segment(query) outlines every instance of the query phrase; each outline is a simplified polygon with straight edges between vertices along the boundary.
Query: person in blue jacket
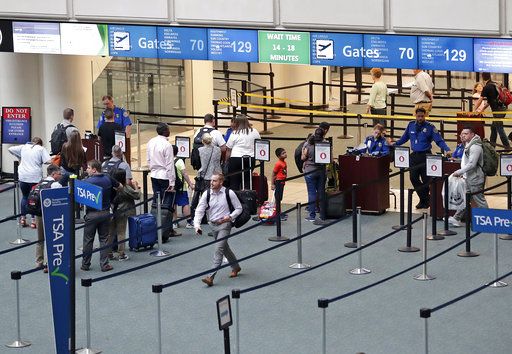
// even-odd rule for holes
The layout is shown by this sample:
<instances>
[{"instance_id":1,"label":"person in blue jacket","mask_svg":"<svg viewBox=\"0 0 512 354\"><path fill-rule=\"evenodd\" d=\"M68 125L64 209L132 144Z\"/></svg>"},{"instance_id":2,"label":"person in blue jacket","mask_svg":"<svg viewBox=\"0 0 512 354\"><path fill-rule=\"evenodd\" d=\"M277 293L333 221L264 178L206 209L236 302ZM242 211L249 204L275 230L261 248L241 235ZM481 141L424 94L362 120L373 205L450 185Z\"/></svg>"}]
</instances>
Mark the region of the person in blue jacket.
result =
<instances>
[{"instance_id":1,"label":"person in blue jacket","mask_svg":"<svg viewBox=\"0 0 512 354\"><path fill-rule=\"evenodd\" d=\"M112 96L108 95L102 97L103 104L105 107L105 109L112 109L114 112L114 122L122 126L125 130L126 138L130 138L131 132L132 122L129 116L129 112L121 107L115 106L113 100ZM99 129L101 125L105 122L105 117L103 112L100 117L97 125L97 129Z\"/></svg>"},{"instance_id":2,"label":"person in blue jacket","mask_svg":"<svg viewBox=\"0 0 512 354\"><path fill-rule=\"evenodd\" d=\"M366 153L372 156L384 156L389 154L389 147L385 135L385 127L380 124L376 124L373 129L373 134L367 137L364 143L365 147L362 149L358 149L358 153Z\"/></svg>"},{"instance_id":3,"label":"person in blue jacket","mask_svg":"<svg viewBox=\"0 0 512 354\"><path fill-rule=\"evenodd\" d=\"M415 110L416 120L409 123L402 136L394 145L400 146L410 140L410 143L412 152L410 156L410 180L421 201L416 206L417 209L425 209L429 207L429 187L430 179L427 175L426 170L426 156L432 153L432 140L443 150L447 152L446 155L451 156L450 149L434 125L425 120L426 112L424 108L420 107Z\"/></svg>"}]
</instances>

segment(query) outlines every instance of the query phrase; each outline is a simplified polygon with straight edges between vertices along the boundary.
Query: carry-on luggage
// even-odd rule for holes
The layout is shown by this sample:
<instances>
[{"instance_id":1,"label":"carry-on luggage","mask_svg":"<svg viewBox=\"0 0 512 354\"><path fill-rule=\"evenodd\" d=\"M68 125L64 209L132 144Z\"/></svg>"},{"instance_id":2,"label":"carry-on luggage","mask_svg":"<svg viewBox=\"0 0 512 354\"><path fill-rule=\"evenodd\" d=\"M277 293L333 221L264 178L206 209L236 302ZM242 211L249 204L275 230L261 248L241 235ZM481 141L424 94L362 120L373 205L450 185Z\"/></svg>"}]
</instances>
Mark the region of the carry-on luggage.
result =
<instances>
[{"instance_id":1,"label":"carry-on luggage","mask_svg":"<svg viewBox=\"0 0 512 354\"><path fill-rule=\"evenodd\" d=\"M335 192L326 192L326 218L331 219L338 219L342 217L346 214L345 199L344 193L340 191Z\"/></svg>"},{"instance_id":2,"label":"carry-on luggage","mask_svg":"<svg viewBox=\"0 0 512 354\"><path fill-rule=\"evenodd\" d=\"M277 211L275 202L275 198L273 197L270 201L266 201L261 205L258 216L260 221L268 224L272 224L276 221Z\"/></svg>"},{"instance_id":3,"label":"carry-on luggage","mask_svg":"<svg viewBox=\"0 0 512 354\"><path fill-rule=\"evenodd\" d=\"M173 213L174 209L170 210L162 207L161 210L161 214L162 236L162 243L167 243L173 231L172 222ZM152 205L151 210L151 214L157 217L157 210L156 206ZM177 193L172 191L173 195L171 202L171 208L174 208L175 198ZM163 201L165 197L165 193L172 193L170 192L164 192L164 196L161 200Z\"/></svg>"},{"instance_id":4,"label":"carry-on luggage","mask_svg":"<svg viewBox=\"0 0 512 354\"><path fill-rule=\"evenodd\" d=\"M151 214L148 213L135 216L128 217L129 239L129 246L130 250L138 251L141 249L152 248L157 242L157 225L156 218Z\"/></svg>"},{"instance_id":5,"label":"carry-on luggage","mask_svg":"<svg viewBox=\"0 0 512 354\"><path fill-rule=\"evenodd\" d=\"M257 194L255 190L252 190L252 177L251 171L243 171L242 174L242 189L240 192L240 198L242 198L245 204L246 204L251 215L257 214ZM249 167L252 167L252 160L250 156L247 155L242 157L242 170L245 170L244 161L248 158L249 160ZM247 191L245 188L245 174L248 172L251 176L249 179L249 188Z\"/></svg>"},{"instance_id":6,"label":"carry-on luggage","mask_svg":"<svg viewBox=\"0 0 512 354\"><path fill-rule=\"evenodd\" d=\"M266 200L267 202L269 198L268 181L266 176L263 176L264 181L262 186L260 186L261 177L260 176L257 172L254 172L252 178L252 184L257 194L257 203L258 205L262 205Z\"/></svg>"}]
</instances>

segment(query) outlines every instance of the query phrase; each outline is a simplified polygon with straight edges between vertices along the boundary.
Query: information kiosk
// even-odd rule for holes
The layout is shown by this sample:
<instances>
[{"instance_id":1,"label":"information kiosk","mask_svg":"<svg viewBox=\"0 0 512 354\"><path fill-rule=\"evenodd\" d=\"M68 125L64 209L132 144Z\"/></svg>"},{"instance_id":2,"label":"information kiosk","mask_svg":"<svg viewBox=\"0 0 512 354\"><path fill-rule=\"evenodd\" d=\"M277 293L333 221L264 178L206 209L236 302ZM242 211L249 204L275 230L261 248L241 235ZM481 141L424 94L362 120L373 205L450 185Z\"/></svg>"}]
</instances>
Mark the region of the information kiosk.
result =
<instances>
[{"instance_id":1,"label":"information kiosk","mask_svg":"<svg viewBox=\"0 0 512 354\"><path fill-rule=\"evenodd\" d=\"M389 178L390 156L384 156L380 157L345 155L339 155L339 170L340 190L344 191L352 187L353 184L363 185L369 183L357 189L357 206L360 206L363 212L380 214L384 213L389 206ZM352 207L352 194L347 192L345 202L347 209ZM368 183L368 182L379 180L378 182Z\"/></svg>"}]
</instances>

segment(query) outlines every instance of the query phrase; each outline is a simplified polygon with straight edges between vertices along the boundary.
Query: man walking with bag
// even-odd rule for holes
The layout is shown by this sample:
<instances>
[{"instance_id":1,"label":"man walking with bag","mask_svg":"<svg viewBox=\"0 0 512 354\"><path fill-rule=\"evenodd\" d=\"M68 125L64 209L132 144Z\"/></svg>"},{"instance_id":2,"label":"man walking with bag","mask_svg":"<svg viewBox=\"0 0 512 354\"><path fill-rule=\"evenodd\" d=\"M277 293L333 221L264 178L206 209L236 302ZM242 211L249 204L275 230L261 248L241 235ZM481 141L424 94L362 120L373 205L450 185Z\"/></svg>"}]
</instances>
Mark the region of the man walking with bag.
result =
<instances>
[{"instance_id":1,"label":"man walking with bag","mask_svg":"<svg viewBox=\"0 0 512 354\"><path fill-rule=\"evenodd\" d=\"M483 190L485 183L485 174L482 168L484 161L484 157L481 138L477 135L472 126L466 126L461 132L460 137L465 146L461 162L461 168L453 173L453 177L461 177L465 179L466 191L475 192ZM450 224L456 227L463 226L462 219L465 214L465 209L457 211L454 216L449 218ZM478 208L489 208L483 193L478 193L471 196L472 199ZM465 221L468 221L469 216L467 216Z\"/></svg>"},{"instance_id":2,"label":"man walking with bag","mask_svg":"<svg viewBox=\"0 0 512 354\"><path fill-rule=\"evenodd\" d=\"M201 281L209 286L213 286L213 281L218 269L222 264L223 257L225 256L231 265L232 269L230 276L232 278L236 277L241 270L236 257L229 246L227 238L230 234L232 223L242 212L242 206L238 198L234 192L223 187L224 178L223 174L215 172L211 178L211 188L201 195L199 203L195 212L194 222L195 234L202 235L201 220L206 212L215 240L221 240L215 244L215 250L213 260L213 268L216 269Z\"/></svg>"}]
</instances>

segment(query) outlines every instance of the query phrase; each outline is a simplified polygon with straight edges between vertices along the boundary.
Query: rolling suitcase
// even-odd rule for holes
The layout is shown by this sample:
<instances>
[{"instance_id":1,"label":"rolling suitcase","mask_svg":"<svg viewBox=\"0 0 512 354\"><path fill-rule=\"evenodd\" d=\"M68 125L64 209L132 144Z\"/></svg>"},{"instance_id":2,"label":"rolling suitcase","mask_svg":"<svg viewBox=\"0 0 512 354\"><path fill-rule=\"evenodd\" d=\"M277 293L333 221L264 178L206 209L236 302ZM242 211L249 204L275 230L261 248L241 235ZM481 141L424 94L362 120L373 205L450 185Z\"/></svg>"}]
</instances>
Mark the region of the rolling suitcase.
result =
<instances>
[{"instance_id":1,"label":"rolling suitcase","mask_svg":"<svg viewBox=\"0 0 512 354\"><path fill-rule=\"evenodd\" d=\"M152 248L157 242L157 224L156 219L153 215L148 213L135 216L128 217L129 239L129 246L130 250L138 251L141 249Z\"/></svg>"},{"instance_id":2,"label":"rolling suitcase","mask_svg":"<svg viewBox=\"0 0 512 354\"><path fill-rule=\"evenodd\" d=\"M258 205L263 205L263 203L269 199L268 182L267 178L268 177L264 176L264 181L262 186L260 186L261 177L258 173L254 172L252 178L252 184L257 194L257 201Z\"/></svg>"},{"instance_id":3,"label":"rolling suitcase","mask_svg":"<svg viewBox=\"0 0 512 354\"><path fill-rule=\"evenodd\" d=\"M252 190L252 179L253 178L249 178L249 183L250 185L248 190L245 189L245 173L248 172L252 176L251 171L243 171L242 174L242 189L240 192L240 197L246 205L250 214L253 215L257 214L257 194L255 190ZM242 170L246 169L244 166L244 162L248 157L249 161L249 167L252 167L252 162L251 157L246 155L242 157Z\"/></svg>"},{"instance_id":4,"label":"rolling suitcase","mask_svg":"<svg viewBox=\"0 0 512 354\"><path fill-rule=\"evenodd\" d=\"M343 192L338 191L336 192L326 192L326 218L331 219L338 219L342 217L346 214L345 199Z\"/></svg>"}]
</instances>

